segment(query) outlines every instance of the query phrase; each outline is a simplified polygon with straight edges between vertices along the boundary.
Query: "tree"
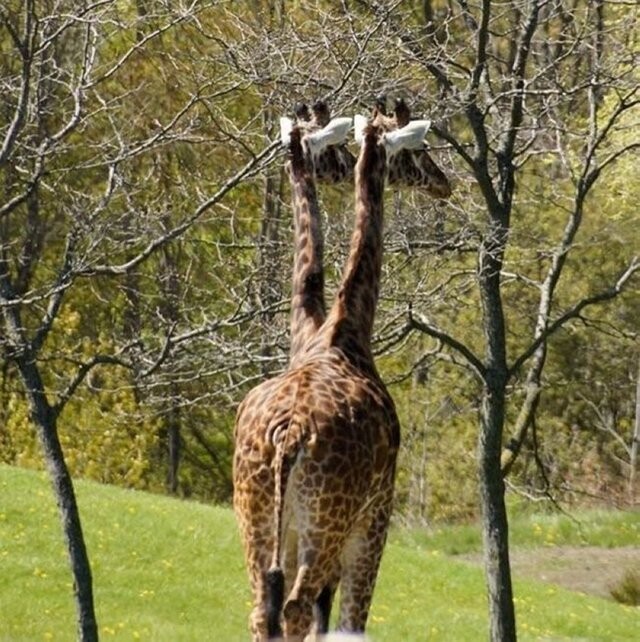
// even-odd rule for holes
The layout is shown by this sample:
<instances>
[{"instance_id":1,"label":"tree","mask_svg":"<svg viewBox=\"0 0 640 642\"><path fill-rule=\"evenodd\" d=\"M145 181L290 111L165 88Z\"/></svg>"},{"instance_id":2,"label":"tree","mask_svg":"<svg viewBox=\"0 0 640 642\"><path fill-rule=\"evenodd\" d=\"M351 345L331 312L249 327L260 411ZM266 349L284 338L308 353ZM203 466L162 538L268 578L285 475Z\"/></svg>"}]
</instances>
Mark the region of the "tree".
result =
<instances>
[{"instance_id":1,"label":"tree","mask_svg":"<svg viewBox=\"0 0 640 642\"><path fill-rule=\"evenodd\" d=\"M449 143L474 176L487 217L478 251L477 283L481 305L480 319L484 332L484 358L478 357L474 349L429 321L414 314L409 323L462 355L474 370L482 385L478 453L486 573L489 596L491 640L508 640L516 637L508 552L508 535L503 476L522 444L527 427L532 422L541 392L540 380L550 336L589 306L615 298L640 268L637 257L628 259L606 287L571 303L559 311L556 290L578 232L592 188L617 160L640 145L637 139L616 145L616 131L625 127L626 114L637 106L638 78L630 71L625 42L615 43L610 34L626 25L627 12L612 9L607 17L602 3L574 4L535 2L514 3L495 14L490 2L482 2L477 12L461 3L459 11L440 12L429 2L423 3L427 48L420 37L397 20L397 33L406 51L433 75L452 119L465 119L471 140L459 126L438 127L435 132ZM539 290L537 319L530 339L510 360L504 290L509 239L513 229L513 216L523 205L518 189L523 171L536 171L539 158L546 158L563 187L548 196L563 199L566 216L564 230L547 260L544 279L538 283L526 274L515 275ZM507 387L527 363L525 396L501 470L501 451L507 415ZM453 27L457 20L472 37L473 47L466 47L459 38L465 30ZM574 138L569 122L578 127L579 139ZM369 5L380 14L381 5Z\"/></svg>"},{"instance_id":2,"label":"tree","mask_svg":"<svg viewBox=\"0 0 640 642\"><path fill-rule=\"evenodd\" d=\"M161 3L139 3L137 12L109 2L62 10L57 4L28 2L4 5L0 12L0 44L3 50L0 164L3 192L0 202L0 305L4 325L0 338L6 365L16 367L48 467L59 509L73 576L80 640L97 640L91 571L74 489L61 445L59 426L63 412L89 374L99 365L108 364L124 367L139 381L152 374L174 349L224 323L221 319L178 333L174 307L159 314L169 327L163 338L143 343L141 320L130 319L128 331L118 335L105 332L101 341L87 342L60 324L66 316L65 304L86 297L104 305L94 308L92 321L107 325L110 298L126 292L130 310L140 313L136 280L144 275L143 268L158 257L165 263L169 287L159 298L170 303L175 293L169 243L183 236L237 184L258 172L273 155L276 145L262 146L262 140L234 142L222 127L203 127L201 114L213 112L238 87L231 75L217 77L215 88L194 66L200 15L211 6L200 3L168 9ZM212 181L187 180L190 170L184 151L185 142L199 145L238 161L231 170L217 171ZM164 55L171 43L193 35L192 48L181 48L181 56ZM162 88L166 102L160 112L151 111L147 100ZM179 166L173 172L154 172L161 159L173 157ZM164 179L173 180L171 197L161 188ZM235 324L233 311L226 323Z\"/></svg>"}]
</instances>

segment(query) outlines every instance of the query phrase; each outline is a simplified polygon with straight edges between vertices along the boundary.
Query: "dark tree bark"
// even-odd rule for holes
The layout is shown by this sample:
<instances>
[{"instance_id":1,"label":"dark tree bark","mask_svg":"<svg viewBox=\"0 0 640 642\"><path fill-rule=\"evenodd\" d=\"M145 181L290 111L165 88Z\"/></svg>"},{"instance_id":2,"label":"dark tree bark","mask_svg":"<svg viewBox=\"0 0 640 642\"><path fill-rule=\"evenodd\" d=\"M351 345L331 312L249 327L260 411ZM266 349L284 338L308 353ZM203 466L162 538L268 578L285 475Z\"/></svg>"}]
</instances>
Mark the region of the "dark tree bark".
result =
<instances>
[{"instance_id":1,"label":"dark tree bark","mask_svg":"<svg viewBox=\"0 0 640 642\"><path fill-rule=\"evenodd\" d=\"M508 376L504 320L500 292L500 269L501 259L489 253L481 257L479 279L483 308L483 314L486 343L486 365L482 396L480 427L478 446L479 474L479 491L482 520L485 572L489 601L490 639L494 641L517 640L509 555L508 524L505 501L505 488L500 462L502 441L505 419L505 395ZM503 250L493 249L501 255Z\"/></svg>"},{"instance_id":2,"label":"dark tree bark","mask_svg":"<svg viewBox=\"0 0 640 642\"><path fill-rule=\"evenodd\" d=\"M30 406L32 420L37 429L52 484L62 523L63 533L69 557L74 584L74 592L77 614L78 639L84 642L98 641L98 631L93 599L92 573L86 546L73 484L63 454L58 435L56 413L47 400L39 371L32 356L28 352L16 360Z\"/></svg>"},{"instance_id":3,"label":"dark tree bark","mask_svg":"<svg viewBox=\"0 0 640 642\"><path fill-rule=\"evenodd\" d=\"M98 631L93 599L92 575L72 480L66 465L58 435L57 424L58 409L52 406L46 395L41 374L37 365L33 345L25 336L18 308L7 303L15 298L4 261L0 260L0 302L4 303L3 310L8 356L17 366L30 408L31 418L37 431L52 484L59 511L73 578L79 641L92 642L98 640Z\"/></svg>"}]
</instances>

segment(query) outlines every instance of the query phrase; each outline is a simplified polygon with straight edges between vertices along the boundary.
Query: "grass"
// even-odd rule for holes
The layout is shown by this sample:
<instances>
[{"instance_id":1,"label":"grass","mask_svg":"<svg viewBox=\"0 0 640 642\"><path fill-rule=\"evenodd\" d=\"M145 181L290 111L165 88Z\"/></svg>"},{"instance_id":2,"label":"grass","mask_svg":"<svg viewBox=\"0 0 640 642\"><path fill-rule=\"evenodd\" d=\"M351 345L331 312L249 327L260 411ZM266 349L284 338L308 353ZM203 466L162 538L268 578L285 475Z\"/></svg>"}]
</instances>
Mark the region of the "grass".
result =
<instances>
[{"instance_id":1,"label":"grass","mask_svg":"<svg viewBox=\"0 0 640 642\"><path fill-rule=\"evenodd\" d=\"M553 546L569 545L574 546L595 546L609 548L628 546L637 546L640 541L640 511L623 511L589 510L570 515L557 512L524 515L520 514L510 515L509 524L509 539L512 547L526 549ZM413 541L427 548L440 551L450 555L478 552L482 550L481 532L477 523L466 525L443 526L430 529L417 529L405 532L403 536L405 541Z\"/></svg>"},{"instance_id":2,"label":"grass","mask_svg":"<svg viewBox=\"0 0 640 642\"><path fill-rule=\"evenodd\" d=\"M230 510L77 481L77 492L93 569L97 612L102 640L211 640L231 642L248 640L246 625L250 597L234 520ZM369 634L377 642L437 640L474 641L486 639L487 617L482 570L447 557L450 547L470 549L477 537L470 526L433 533L394 532L386 551L371 614ZM0 640L74 640L75 628L70 579L57 513L46 476L0 465ZM638 609L610 601L578 594L543 583L519 581L515 585L519 640L637 640ZM578 531L590 544L612 546L626 543L638 535L638 515L623 513L585 515L583 528L565 526L563 521L526 518L512 530L515 539L520 531L528 546L545 545L546 532L575 545L585 540L573 539ZM538 523L544 534L538 534L534 524Z\"/></svg>"}]
</instances>

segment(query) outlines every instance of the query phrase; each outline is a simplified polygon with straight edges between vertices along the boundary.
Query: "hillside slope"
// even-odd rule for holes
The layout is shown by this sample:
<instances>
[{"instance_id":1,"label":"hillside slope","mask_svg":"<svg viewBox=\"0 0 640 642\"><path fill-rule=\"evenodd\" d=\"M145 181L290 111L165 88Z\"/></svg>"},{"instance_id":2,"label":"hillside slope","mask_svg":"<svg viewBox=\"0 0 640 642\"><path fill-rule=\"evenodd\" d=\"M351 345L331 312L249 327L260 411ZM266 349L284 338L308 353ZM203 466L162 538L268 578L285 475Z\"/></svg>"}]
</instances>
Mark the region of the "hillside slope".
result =
<instances>
[{"instance_id":1,"label":"hillside slope","mask_svg":"<svg viewBox=\"0 0 640 642\"><path fill-rule=\"evenodd\" d=\"M231 510L77 481L78 497L94 573L95 595L102 640L207 640L230 642L247 640L246 625L250 597L234 520ZM0 465L0 640L74 640L75 628L70 579L55 506L46 475ZM436 640L475 641L486 638L486 601L481 570L427 548L411 538L394 536L387 548L371 615L370 635L376 642ZM639 611L598 598L585 596L542 583L516 581L517 611L521 640L556 639L633 640Z\"/></svg>"}]
</instances>

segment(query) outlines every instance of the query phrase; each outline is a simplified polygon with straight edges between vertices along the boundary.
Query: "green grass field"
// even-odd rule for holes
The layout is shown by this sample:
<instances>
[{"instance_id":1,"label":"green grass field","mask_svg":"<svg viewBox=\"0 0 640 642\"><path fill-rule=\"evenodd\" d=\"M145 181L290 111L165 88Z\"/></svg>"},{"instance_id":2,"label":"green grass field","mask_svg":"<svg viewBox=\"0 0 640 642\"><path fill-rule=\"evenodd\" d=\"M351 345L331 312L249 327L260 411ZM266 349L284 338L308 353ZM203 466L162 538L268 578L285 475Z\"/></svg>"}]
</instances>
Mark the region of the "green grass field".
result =
<instances>
[{"instance_id":1,"label":"green grass field","mask_svg":"<svg viewBox=\"0 0 640 642\"><path fill-rule=\"evenodd\" d=\"M77 490L94 577L95 597L102 640L202 641L231 642L247 640L246 625L250 597L233 515L230 510L78 481ZM483 574L480 569L448 557L446 553L478 550L480 536L474 527L460 527L431 532L394 531L386 551L370 619L369 635L376 642L442 640L477 642L488 637ZM74 640L75 618L71 594L71 582L56 509L46 475L0 465L0 640ZM640 629L640 610L533 581L515 581L519 640L637 640ZM551 545L556 542L610 546L638 544L640 517L639 513L600 513L588 514L580 524L555 516L530 516L512 522L512 540L525 546Z\"/></svg>"}]
</instances>

